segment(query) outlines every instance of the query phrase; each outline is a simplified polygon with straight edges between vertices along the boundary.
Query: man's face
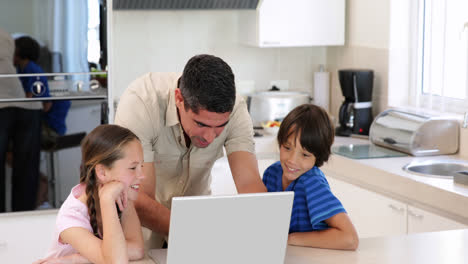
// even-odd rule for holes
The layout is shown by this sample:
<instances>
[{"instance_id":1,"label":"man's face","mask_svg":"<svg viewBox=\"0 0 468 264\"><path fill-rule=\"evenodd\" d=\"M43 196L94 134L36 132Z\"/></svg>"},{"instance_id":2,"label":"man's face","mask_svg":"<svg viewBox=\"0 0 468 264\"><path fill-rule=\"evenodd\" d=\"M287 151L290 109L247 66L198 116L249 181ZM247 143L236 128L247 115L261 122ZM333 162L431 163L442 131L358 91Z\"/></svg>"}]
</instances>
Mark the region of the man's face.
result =
<instances>
[{"instance_id":1,"label":"man's face","mask_svg":"<svg viewBox=\"0 0 468 264\"><path fill-rule=\"evenodd\" d=\"M230 112L224 113L220 113L210 112L200 108L198 115L191 110L185 108L184 101L180 89L177 88L175 92L176 105L178 109L181 124L184 131L191 140L192 144L199 148L204 148L213 142L213 140L221 134L229 120Z\"/></svg>"}]
</instances>

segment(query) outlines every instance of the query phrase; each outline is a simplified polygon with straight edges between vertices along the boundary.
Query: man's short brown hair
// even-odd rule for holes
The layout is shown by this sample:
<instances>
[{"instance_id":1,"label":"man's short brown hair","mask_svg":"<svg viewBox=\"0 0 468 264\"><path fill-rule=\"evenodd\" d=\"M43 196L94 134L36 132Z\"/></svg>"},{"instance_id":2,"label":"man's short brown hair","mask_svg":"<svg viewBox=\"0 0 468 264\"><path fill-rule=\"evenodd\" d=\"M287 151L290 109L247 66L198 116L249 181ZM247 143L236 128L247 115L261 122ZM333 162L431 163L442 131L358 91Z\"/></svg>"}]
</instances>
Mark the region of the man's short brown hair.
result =
<instances>
[{"instance_id":1,"label":"man's short brown hair","mask_svg":"<svg viewBox=\"0 0 468 264\"><path fill-rule=\"evenodd\" d=\"M284 119L281 124L277 137L278 143L280 147L285 144L290 136L294 136L294 143L298 135L300 136L299 142L303 148L314 155L316 159L315 166L320 167L328 160L331 153L331 149L334 139L334 127L326 111L322 108L313 104L303 104L293 109Z\"/></svg>"}]
</instances>

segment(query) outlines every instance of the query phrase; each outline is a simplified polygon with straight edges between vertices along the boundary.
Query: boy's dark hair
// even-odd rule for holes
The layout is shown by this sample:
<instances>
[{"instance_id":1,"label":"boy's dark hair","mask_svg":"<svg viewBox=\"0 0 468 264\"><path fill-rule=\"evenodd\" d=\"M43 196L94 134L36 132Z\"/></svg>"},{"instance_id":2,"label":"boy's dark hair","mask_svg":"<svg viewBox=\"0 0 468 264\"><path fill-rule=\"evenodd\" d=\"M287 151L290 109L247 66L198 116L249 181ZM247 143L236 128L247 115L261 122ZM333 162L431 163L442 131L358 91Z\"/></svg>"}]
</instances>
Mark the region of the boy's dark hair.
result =
<instances>
[{"instance_id":1,"label":"boy's dark hair","mask_svg":"<svg viewBox=\"0 0 468 264\"><path fill-rule=\"evenodd\" d=\"M38 60L40 53L40 46L37 41L32 38L28 36L25 36L15 39L15 45L16 49L15 54L22 59L28 59L34 62Z\"/></svg>"},{"instance_id":2,"label":"boy's dark hair","mask_svg":"<svg viewBox=\"0 0 468 264\"><path fill-rule=\"evenodd\" d=\"M178 86L184 99L184 104L185 108L190 109L197 114L201 108L210 112L221 113L231 112L233 110L236 96L234 79L234 75L229 65L220 58L210 55L203 54L194 56L188 61L180 78Z\"/></svg>"},{"instance_id":3,"label":"boy's dark hair","mask_svg":"<svg viewBox=\"0 0 468 264\"><path fill-rule=\"evenodd\" d=\"M281 124L277 137L278 143L280 147L285 144L290 136L294 135L294 143L298 135L300 135L299 142L303 148L314 155L316 159L315 166L320 167L328 160L331 153L331 146L334 140L334 127L328 115L324 109L318 106L311 104L303 104L293 109L284 119Z\"/></svg>"}]
</instances>

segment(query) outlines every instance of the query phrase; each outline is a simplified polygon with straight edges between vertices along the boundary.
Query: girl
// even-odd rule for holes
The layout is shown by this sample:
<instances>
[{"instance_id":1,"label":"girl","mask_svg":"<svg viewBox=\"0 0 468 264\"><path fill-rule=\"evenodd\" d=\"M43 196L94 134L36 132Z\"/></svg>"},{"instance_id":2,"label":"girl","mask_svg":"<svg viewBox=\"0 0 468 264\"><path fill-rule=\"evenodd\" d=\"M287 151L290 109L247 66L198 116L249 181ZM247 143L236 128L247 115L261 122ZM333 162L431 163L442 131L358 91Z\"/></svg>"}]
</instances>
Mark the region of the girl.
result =
<instances>
[{"instance_id":1,"label":"girl","mask_svg":"<svg viewBox=\"0 0 468 264\"><path fill-rule=\"evenodd\" d=\"M133 202L137 198L140 181L145 177L142 173L143 159L143 153L141 144L137 136L128 129L115 125L102 125L97 127L85 137L82 143L82 160L80 180L80 184L72 188L71 193L61 207L56 219L56 229L53 244L46 259L37 261L37 263L126 263L130 260L141 259L144 255L144 248L141 227Z\"/></svg>"},{"instance_id":2,"label":"girl","mask_svg":"<svg viewBox=\"0 0 468 264\"><path fill-rule=\"evenodd\" d=\"M355 250L358 245L358 237L356 231L340 201L332 193L323 172L318 168L328 160L334 138L334 131L333 126L325 110L315 105L309 104L304 104L292 110L281 123L277 138L280 149L280 161L273 164L264 172L263 180L269 192L284 191L294 191L294 199L288 240L288 244L292 245L336 249L342 249Z\"/></svg>"}]
</instances>

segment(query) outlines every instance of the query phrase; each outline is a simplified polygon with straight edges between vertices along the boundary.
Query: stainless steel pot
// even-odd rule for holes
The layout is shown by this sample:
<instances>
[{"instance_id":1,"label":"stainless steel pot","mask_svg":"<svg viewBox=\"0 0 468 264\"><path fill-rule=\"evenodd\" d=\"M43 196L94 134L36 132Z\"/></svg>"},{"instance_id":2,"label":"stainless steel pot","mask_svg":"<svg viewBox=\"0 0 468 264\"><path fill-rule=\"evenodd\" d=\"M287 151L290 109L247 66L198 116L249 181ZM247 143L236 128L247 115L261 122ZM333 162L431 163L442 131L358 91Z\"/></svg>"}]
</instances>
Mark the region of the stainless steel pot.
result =
<instances>
[{"instance_id":1,"label":"stainless steel pot","mask_svg":"<svg viewBox=\"0 0 468 264\"><path fill-rule=\"evenodd\" d=\"M312 99L308 93L300 92L267 91L269 92L260 92L250 95L247 100L249 108L249 112L251 116L254 126L260 126L269 121L281 121L293 109L297 106L311 102Z\"/></svg>"}]
</instances>

